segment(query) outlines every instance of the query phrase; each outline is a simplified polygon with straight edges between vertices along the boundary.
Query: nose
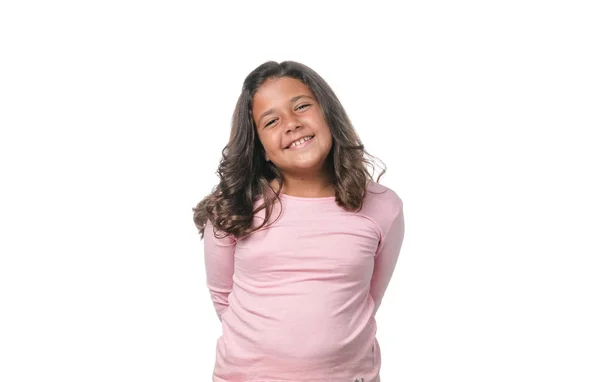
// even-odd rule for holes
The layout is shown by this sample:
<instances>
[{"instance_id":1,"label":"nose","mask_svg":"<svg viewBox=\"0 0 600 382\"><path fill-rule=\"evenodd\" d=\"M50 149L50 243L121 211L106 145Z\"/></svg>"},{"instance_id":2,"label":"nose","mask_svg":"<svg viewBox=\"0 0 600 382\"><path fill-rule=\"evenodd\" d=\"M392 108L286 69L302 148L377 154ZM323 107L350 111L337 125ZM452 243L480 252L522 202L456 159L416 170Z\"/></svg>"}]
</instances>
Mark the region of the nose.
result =
<instances>
[{"instance_id":1,"label":"nose","mask_svg":"<svg viewBox=\"0 0 600 382\"><path fill-rule=\"evenodd\" d=\"M289 116L286 122L286 132L289 132L294 131L302 126L301 122L293 115L292 115L290 116Z\"/></svg>"}]
</instances>

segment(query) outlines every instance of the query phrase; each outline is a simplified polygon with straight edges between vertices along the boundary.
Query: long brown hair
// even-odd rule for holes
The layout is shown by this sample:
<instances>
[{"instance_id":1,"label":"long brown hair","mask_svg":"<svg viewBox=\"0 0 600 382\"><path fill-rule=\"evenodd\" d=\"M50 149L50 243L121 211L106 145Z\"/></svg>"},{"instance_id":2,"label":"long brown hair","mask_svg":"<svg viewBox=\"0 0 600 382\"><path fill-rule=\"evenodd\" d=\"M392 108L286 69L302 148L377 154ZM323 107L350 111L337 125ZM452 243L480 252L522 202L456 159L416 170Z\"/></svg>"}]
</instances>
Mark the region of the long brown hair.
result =
<instances>
[{"instance_id":1,"label":"long brown hair","mask_svg":"<svg viewBox=\"0 0 600 382\"><path fill-rule=\"evenodd\" d=\"M234 111L229 141L223 150L217 173L220 180L209 195L202 199L193 210L193 220L202 238L207 221L210 219L215 229L233 237L241 237L261 228L269 221L275 201L278 200L283 180L281 173L272 163L266 161L264 150L256 132L252 114L253 96L261 85L269 78L291 77L302 81L314 94L332 134L332 148L325 163L332 173L336 204L349 211L360 211L367 191L368 180L373 180L369 167L374 171L375 167L370 158L377 159L367 153L348 116L334 92L322 77L312 69L298 62L286 61L279 63L270 61L262 64L255 69L246 77ZM266 208L264 222L258 227L252 227L254 214ZM271 180L276 180L279 184L278 191L274 193L270 185ZM264 202L254 210L254 204L261 196ZM376 181L386 172L385 164Z\"/></svg>"}]
</instances>

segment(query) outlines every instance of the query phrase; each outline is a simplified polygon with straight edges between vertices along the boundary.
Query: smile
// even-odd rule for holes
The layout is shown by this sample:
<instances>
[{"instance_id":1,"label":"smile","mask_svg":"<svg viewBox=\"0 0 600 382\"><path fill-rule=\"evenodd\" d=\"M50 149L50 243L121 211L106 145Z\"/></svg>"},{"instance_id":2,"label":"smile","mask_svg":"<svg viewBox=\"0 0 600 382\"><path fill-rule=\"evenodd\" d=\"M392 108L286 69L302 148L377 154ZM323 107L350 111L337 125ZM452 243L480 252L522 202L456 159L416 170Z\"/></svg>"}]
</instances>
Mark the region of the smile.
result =
<instances>
[{"instance_id":1,"label":"smile","mask_svg":"<svg viewBox=\"0 0 600 382\"><path fill-rule=\"evenodd\" d=\"M314 136L315 135L311 136L307 136L299 139L291 143L286 149L298 149L308 145Z\"/></svg>"}]
</instances>

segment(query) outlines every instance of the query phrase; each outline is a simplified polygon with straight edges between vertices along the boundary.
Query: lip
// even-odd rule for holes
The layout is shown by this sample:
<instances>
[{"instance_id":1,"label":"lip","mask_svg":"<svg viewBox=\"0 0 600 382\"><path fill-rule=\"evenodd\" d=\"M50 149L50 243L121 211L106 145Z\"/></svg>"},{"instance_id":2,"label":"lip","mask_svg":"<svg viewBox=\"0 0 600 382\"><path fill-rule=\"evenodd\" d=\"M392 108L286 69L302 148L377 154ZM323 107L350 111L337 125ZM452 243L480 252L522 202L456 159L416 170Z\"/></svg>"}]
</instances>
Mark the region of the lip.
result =
<instances>
[{"instance_id":1,"label":"lip","mask_svg":"<svg viewBox=\"0 0 600 382\"><path fill-rule=\"evenodd\" d=\"M288 147L284 149L286 150L296 150L301 149L309 145L314 140L315 136L313 134L312 138L298 145L292 147Z\"/></svg>"}]
</instances>

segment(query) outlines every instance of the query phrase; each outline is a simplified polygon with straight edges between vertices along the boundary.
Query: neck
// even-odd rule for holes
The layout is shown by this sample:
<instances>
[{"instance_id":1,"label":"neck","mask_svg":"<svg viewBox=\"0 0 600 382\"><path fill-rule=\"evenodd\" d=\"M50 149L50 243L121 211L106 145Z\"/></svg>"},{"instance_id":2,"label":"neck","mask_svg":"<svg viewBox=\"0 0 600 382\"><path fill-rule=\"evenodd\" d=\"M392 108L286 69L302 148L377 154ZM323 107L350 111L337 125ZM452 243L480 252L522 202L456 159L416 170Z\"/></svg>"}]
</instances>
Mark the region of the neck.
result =
<instances>
[{"instance_id":1,"label":"neck","mask_svg":"<svg viewBox=\"0 0 600 382\"><path fill-rule=\"evenodd\" d=\"M325 173L321 173L321 174L309 176L310 175L300 175L282 174L283 178L283 182L282 193L292 196L312 198L321 197L335 196L335 189L331 177ZM277 191L278 183L274 180L271 184L274 190Z\"/></svg>"}]
</instances>

